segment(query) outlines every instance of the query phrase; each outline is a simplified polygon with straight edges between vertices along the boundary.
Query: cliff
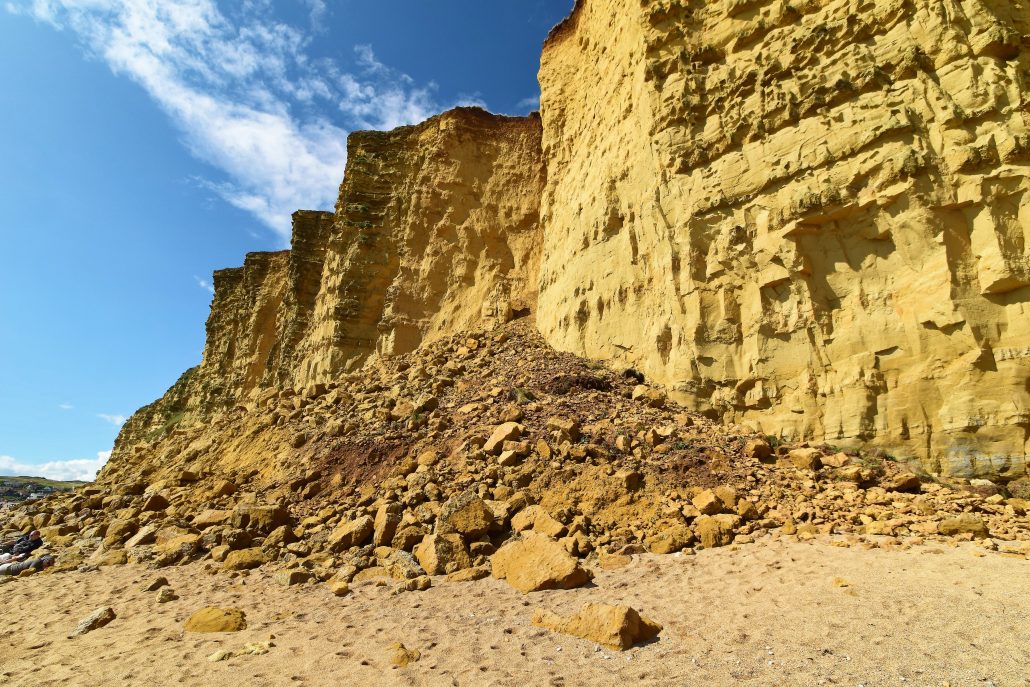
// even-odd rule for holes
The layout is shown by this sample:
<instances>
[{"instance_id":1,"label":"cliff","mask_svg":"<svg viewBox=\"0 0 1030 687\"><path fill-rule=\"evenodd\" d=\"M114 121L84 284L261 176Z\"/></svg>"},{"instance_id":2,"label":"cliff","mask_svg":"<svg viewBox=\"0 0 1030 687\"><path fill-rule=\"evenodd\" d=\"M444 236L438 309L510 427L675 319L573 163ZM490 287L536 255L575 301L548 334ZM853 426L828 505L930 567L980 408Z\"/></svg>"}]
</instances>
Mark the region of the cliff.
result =
<instances>
[{"instance_id":1,"label":"cliff","mask_svg":"<svg viewBox=\"0 0 1030 687\"><path fill-rule=\"evenodd\" d=\"M396 131L352 133L336 211L296 213L291 251L247 256L242 268L218 271L203 362L127 423L102 478L110 481L136 471L132 464L183 451L179 434L236 411L247 413L285 392L310 395L348 374L446 336L499 324L531 312L544 339L561 350L635 369L662 384L691 409L786 440L884 448L901 459L919 459L931 473L1010 480L1026 476L1030 398L1030 263L1026 81L1030 67L1030 2L986 0L661 0L582 0L544 44L540 71L541 115L511 119L464 107Z\"/></svg>"},{"instance_id":2,"label":"cliff","mask_svg":"<svg viewBox=\"0 0 1030 687\"><path fill-rule=\"evenodd\" d=\"M459 331L502 323L535 306L541 239L537 211L545 172L540 154L540 117L515 118L492 115L475 108L457 108L418 125L387 132L355 132L348 140L348 161L335 213L300 211L294 214L291 250L247 255L243 267L216 271L203 362L186 373L159 401L138 411L126 424L116 444L114 464L123 453L162 440L174 427L204 422L214 414L253 403L284 388L303 390L359 368L368 358L410 352L419 345Z\"/></svg>"},{"instance_id":3,"label":"cliff","mask_svg":"<svg viewBox=\"0 0 1030 687\"><path fill-rule=\"evenodd\" d=\"M545 337L559 348L637 368L670 386L687 405L784 438L881 446L902 457L919 457L933 473L1017 477L1026 473L1030 323L1025 314L1030 295L1027 94L1030 6L1027 2L898 0L880 1L686 1L588 0L545 44L540 76L547 182L541 211L544 233L538 323Z\"/></svg>"}]
</instances>

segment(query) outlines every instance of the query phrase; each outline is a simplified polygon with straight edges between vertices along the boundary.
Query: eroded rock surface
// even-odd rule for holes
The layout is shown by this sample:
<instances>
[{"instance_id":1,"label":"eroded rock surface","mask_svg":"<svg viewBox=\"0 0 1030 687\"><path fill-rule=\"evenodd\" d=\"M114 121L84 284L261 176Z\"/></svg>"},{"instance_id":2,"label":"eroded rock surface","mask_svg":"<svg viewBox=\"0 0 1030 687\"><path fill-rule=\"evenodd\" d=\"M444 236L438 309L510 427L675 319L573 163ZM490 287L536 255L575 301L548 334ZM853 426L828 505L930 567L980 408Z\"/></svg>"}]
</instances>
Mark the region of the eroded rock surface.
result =
<instances>
[{"instance_id":1,"label":"eroded rock surface","mask_svg":"<svg viewBox=\"0 0 1030 687\"><path fill-rule=\"evenodd\" d=\"M799 2L782 0L584 0L545 45L540 76L546 185L541 210L544 238L538 307L540 330L555 347L642 370L694 407L783 438L881 446L899 455L919 458L936 473L1014 477L1025 475L1030 365L1030 270L1027 107L1030 7L1025 0L832 0Z\"/></svg>"}]
</instances>

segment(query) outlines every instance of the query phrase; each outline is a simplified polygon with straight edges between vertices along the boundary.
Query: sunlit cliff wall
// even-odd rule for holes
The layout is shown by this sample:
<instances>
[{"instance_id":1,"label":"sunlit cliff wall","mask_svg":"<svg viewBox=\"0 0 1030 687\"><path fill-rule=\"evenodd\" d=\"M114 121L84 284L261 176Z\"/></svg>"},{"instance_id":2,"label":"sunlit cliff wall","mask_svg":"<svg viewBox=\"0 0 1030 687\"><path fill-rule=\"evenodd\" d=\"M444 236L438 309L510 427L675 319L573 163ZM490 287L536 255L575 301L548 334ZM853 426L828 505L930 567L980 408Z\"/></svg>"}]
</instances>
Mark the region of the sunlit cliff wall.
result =
<instances>
[{"instance_id":1,"label":"sunlit cliff wall","mask_svg":"<svg viewBox=\"0 0 1030 687\"><path fill-rule=\"evenodd\" d=\"M638 367L676 390L690 404L777 435L843 444L865 442L924 459L930 469L968 474L1023 474L1026 469L1030 359L1030 208L1026 103L1030 24L1029 3L992 0L677 1L591 0L583 2L545 45L540 74L547 183L542 205L544 241L538 323L548 340L565 349Z\"/></svg>"}]
</instances>

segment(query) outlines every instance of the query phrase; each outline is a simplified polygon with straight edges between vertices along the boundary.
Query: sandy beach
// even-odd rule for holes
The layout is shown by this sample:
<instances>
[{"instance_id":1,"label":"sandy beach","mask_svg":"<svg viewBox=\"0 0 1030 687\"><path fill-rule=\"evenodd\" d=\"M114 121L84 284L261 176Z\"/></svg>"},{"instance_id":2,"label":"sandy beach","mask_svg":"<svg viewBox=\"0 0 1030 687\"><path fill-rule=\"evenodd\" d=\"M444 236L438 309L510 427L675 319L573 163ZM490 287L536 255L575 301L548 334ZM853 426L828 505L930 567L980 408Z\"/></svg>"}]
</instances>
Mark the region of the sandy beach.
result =
<instances>
[{"instance_id":1,"label":"sandy beach","mask_svg":"<svg viewBox=\"0 0 1030 687\"><path fill-rule=\"evenodd\" d=\"M636 556L630 565L613 571L597 570L593 586L523 595L496 579L459 583L438 577L429 591L391 595L392 585L359 584L348 597L334 598L324 586L283 588L265 571L235 580L197 564L155 571L131 564L92 572L34 576L3 585L7 623L0 635L0 662L4 684L44 686L99 685L627 685L904 685L1021 687L1030 684L1030 570L1025 558L988 553L977 543L878 548L767 538L752 545L703 551L696 555ZM620 653L532 626L531 615L537 607L570 614L588 601L630 605L665 625L657 640ZM182 625L193 611L208 605L239 608L247 614L248 628L238 633L186 634ZM67 638L80 619L108 604L119 616L107 626L75 639ZM161 605L141 585L164 574L181 598ZM217 663L208 659L213 653L271 641L268 653L238 655ZM421 653L421 660L399 669L389 659L395 641Z\"/></svg>"}]
</instances>

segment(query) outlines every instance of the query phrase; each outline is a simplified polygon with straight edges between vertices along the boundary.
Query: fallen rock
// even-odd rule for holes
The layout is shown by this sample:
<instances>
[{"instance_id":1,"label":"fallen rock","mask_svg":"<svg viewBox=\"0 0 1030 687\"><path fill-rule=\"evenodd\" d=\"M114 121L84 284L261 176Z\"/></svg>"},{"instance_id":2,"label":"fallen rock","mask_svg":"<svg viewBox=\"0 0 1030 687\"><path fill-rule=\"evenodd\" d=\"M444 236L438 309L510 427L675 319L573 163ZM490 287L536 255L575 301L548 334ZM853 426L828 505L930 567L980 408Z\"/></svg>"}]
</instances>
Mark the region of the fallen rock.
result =
<instances>
[{"instance_id":1,"label":"fallen rock","mask_svg":"<svg viewBox=\"0 0 1030 687\"><path fill-rule=\"evenodd\" d=\"M234 528L249 530L267 534L289 522L289 515L286 509L281 506L266 506L240 505L233 511L231 521Z\"/></svg>"},{"instance_id":2,"label":"fallen rock","mask_svg":"<svg viewBox=\"0 0 1030 687\"><path fill-rule=\"evenodd\" d=\"M207 509L198 514L191 522L192 526L200 530L204 530L211 527L218 526L222 526L227 524L231 521L232 512L228 510L223 510Z\"/></svg>"},{"instance_id":3,"label":"fallen rock","mask_svg":"<svg viewBox=\"0 0 1030 687\"><path fill-rule=\"evenodd\" d=\"M448 500L442 507L436 524L437 532L441 534L457 533L469 538L476 538L488 532L494 524L494 517L492 512L485 502L474 493L470 491L466 491Z\"/></svg>"},{"instance_id":4,"label":"fallen rock","mask_svg":"<svg viewBox=\"0 0 1030 687\"><path fill-rule=\"evenodd\" d=\"M164 510L168 507L169 503L165 497L159 493L155 493L148 497L143 506L142 510L151 512L155 512Z\"/></svg>"},{"instance_id":5,"label":"fallen rock","mask_svg":"<svg viewBox=\"0 0 1030 687\"><path fill-rule=\"evenodd\" d=\"M821 460L824 466L835 468L842 468L849 464L851 459L846 453L839 452L830 456L823 456Z\"/></svg>"},{"instance_id":6,"label":"fallen rock","mask_svg":"<svg viewBox=\"0 0 1030 687\"><path fill-rule=\"evenodd\" d=\"M422 568L430 575L447 574L471 567L472 561L461 535L455 534L435 534L426 536L423 541L415 550L415 556Z\"/></svg>"},{"instance_id":7,"label":"fallen rock","mask_svg":"<svg viewBox=\"0 0 1030 687\"><path fill-rule=\"evenodd\" d=\"M651 388L645 385L636 385L632 392L632 399L641 402L650 407L657 408L663 408L666 403L666 394L661 390Z\"/></svg>"},{"instance_id":8,"label":"fallen rock","mask_svg":"<svg viewBox=\"0 0 1030 687\"><path fill-rule=\"evenodd\" d=\"M470 582L480 580L490 576L490 570L484 567L474 567L458 571L447 575L448 582Z\"/></svg>"},{"instance_id":9,"label":"fallen rock","mask_svg":"<svg viewBox=\"0 0 1030 687\"><path fill-rule=\"evenodd\" d=\"M704 490L696 495L691 502L694 507L703 515L715 515L722 511L723 507L723 503L713 491L709 490Z\"/></svg>"},{"instance_id":10,"label":"fallen rock","mask_svg":"<svg viewBox=\"0 0 1030 687\"><path fill-rule=\"evenodd\" d=\"M137 546L145 545L154 543L158 529L156 525L151 524L143 527L125 542L125 549L131 549Z\"/></svg>"},{"instance_id":11,"label":"fallen rock","mask_svg":"<svg viewBox=\"0 0 1030 687\"><path fill-rule=\"evenodd\" d=\"M677 524L662 530L648 540L648 549L651 553L660 554L670 554L680 551L694 542L695 538L694 534L689 527L683 524Z\"/></svg>"},{"instance_id":12,"label":"fallen rock","mask_svg":"<svg viewBox=\"0 0 1030 687\"><path fill-rule=\"evenodd\" d=\"M152 592L169 585L169 581L164 576L159 576L154 578L149 582L145 584L141 587L141 591L146 592Z\"/></svg>"},{"instance_id":13,"label":"fallen rock","mask_svg":"<svg viewBox=\"0 0 1030 687\"><path fill-rule=\"evenodd\" d=\"M535 532L556 539L562 537L566 532L566 527L554 518L542 507L538 505L533 505L525 508L511 518L511 526L513 531L518 533L531 529Z\"/></svg>"},{"instance_id":14,"label":"fallen rock","mask_svg":"<svg viewBox=\"0 0 1030 687\"><path fill-rule=\"evenodd\" d=\"M514 422L505 422L497 427L483 446L483 451L489 455L498 455L501 451L505 441L513 441L518 440L521 436L524 428L521 424Z\"/></svg>"},{"instance_id":15,"label":"fallen rock","mask_svg":"<svg viewBox=\"0 0 1030 687\"><path fill-rule=\"evenodd\" d=\"M389 658L391 664L402 668L407 666L411 663L419 661L421 657L420 651L406 648L402 643L397 642L391 646Z\"/></svg>"},{"instance_id":16,"label":"fallen rock","mask_svg":"<svg viewBox=\"0 0 1030 687\"><path fill-rule=\"evenodd\" d=\"M261 548L255 547L229 552L223 563L223 568L227 570L246 570L256 568L268 562L268 558Z\"/></svg>"},{"instance_id":17,"label":"fallen rock","mask_svg":"<svg viewBox=\"0 0 1030 687\"><path fill-rule=\"evenodd\" d=\"M822 468L822 452L817 449L811 448L801 448L792 450L788 453L788 457L795 467L802 470L816 471Z\"/></svg>"},{"instance_id":18,"label":"fallen rock","mask_svg":"<svg viewBox=\"0 0 1030 687\"><path fill-rule=\"evenodd\" d=\"M80 636L97 629L104 627L117 617L115 611L110 607L104 607L95 611L79 622L75 630L69 637Z\"/></svg>"},{"instance_id":19,"label":"fallen rock","mask_svg":"<svg viewBox=\"0 0 1030 687\"><path fill-rule=\"evenodd\" d=\"M710 516L701 516L694 521L694 532L705 549L729 545L732 542L735 528L740 524L740 516L725 514Z\"/></svg>"},{"instance_id":20,"label":"fallen rock","mask_svg":"<svg viewBox=\"0 0 1030 687\"><path fill-rule=\"evenodd\" d=\"M305 570L295 569L283 570L276 573L273 579L279 584L288 587L303 584L311 579L311 574Z\"/></svg>"},{"instance_id":21,"label":"fallen rock","mask_svg":"<svg viewBox=\"0 0 1030 687\"><path fill-rule=\"evenodd\" d=\"M94 563L99 567L105 567L110 566L123 565L128 562L128 555L124 549L113 549L101 552L90 559Z\"/></svg>"},{"instance_id":22,"label":"fallen rock","mask_svg":"<svg viewBox=\"0 0 1030 687\"><path fill-rule=\"evenodd\" d=\"M981 539L988 537L988 530L982 518L976 515L969 513L965 513L956 517L943 520L939 523L938 530L940 534L948 536L954 536L962 534L971 534L974 538Z\"/></svg>"},{"instance_id":23,"label":"fallen rock","mask_svg":"<svg viewBox=\"0 0 1030 687\"><path fill-rule=\"evenodd\" d=\"M234 632L246 629L247 625L244 612L238 609L230 608L206 607L193 613L184 625L187 632L206 633Z\"/></svg>"},{"instance_id":24,"label":"fallen rock","mask_svg":"<svg viewBox=\"0 0 1030 687\"><path fill-rule=\"evenodd\" d=\"M404 580L394 588L393 593L411 592L418 591L424 591L432 587L431 579L426 574L416 578Z\"/></svg>"},{"instance_id":25,"label":"fallen rock","mask_svg":"<svg viewBox=\"0 0 1030 687\"><path fill-rule=\"evenodd\" d=\"M770 444L765 439L754 439L747 442L744 453L748 457L764 462L768 460L772 455L772 450Z\"/></svg>"},{"instance_id":26,"label":"fallen rock","mask_svg":"<svg viewBox=\"0 0 1030 687\"><path fill-rule=\"evenodd\" d=\"M921 481L918 476L910 472L903 472L891 478L885 486L889 490L901 492L919 492L921 487Z\"/></svg>"},{"instance_id":27,"label":"fallen rock","mask_svg":"<svg viewBox=\"0 0 1030 687\"><path fill-rule=\"evenodd\" d=\"M512 541L501 547L491 559L493 576L499 579L504 579L513 587L524 593L549 589L571 589L587 583L591 578L590 573L557 542L542 536L530 536L523 539Z\"/></svg>"},{"instance_id":28,"label":"fallen rock","mask_svg":"<svg viewBox=\"0 0 1030 687\"><path fill-rule=\"evenodd\" d=\"M335 575L326 582L331 593L338 597L343 597L351 592L348 580L344 577L339 575Z\"/></svg>"},{"instance_id":29,"label":"fallen rock","mask_svg":"<svg viewBox=\"0 0 1030 687\"><path fill-rule=\"evenodd\" d=\"M562 417L552 417L547 420L546 425L548 430L559 432L562 438L574 442L578 441L581 433L580 423L576 420L572 418Z\"/></svg>"},{"instance_id":30,"label":"fallen rock","mask_svg":"<svg viewBox=\"0 0 1030 687\"><path fill-rule=\"evenodd\" d=\"M366 515L340 525L331 534L328 541L330 552L340 552L355 546L360 546L366 542L373 533L374 529L374 519Z\"/></svg>"},{"instance_id":31,"label":"fallen rock","mask_svg":"<svg viewBox=\"0 0 1030 687\"><path fill-rule=\"evenodd\" d=\"M158 603L167 603L178 599L179 598L170 587L162 587L158 592L156 599Z\"/></svg>"},{"instance_id":32,"label":"fallen rock","mask_svg":"<svg viewBox=\"0 0 1030 687\"><path fill-rule=\"evenodd\" d=\"M649 640L657 636L664 627L648 618L643 616L630 607L588 603L577 613L570 617L564 617L543 609L536 609L532 619L533 624L559 633L575 636L615 650L625 650L640 642Z\"/></svg>"},{"instance_id":33,"label":"fallen rock","mask_svg":"<svg viewBox=\"0 0 1030 687\"><path fill-rule=\"evenodd\" d=\"M840 478L845 481L857 483L861 483L867 481L867 476L866 472L861 466L855 465L846 465L838 470L837 473Z\"/></svg>"},{"instance_id":34,"label":"fallen rock","mask_svg":"<svg viewBox=\"0 0 1030 687\"><path fill-rule=\"evenodd\" d=\"M726 485L715 488L714 493L718 498L721 501L724 511L728 512L734 510L738 502L739 497L736 489Z\"/></svg>"},{"instance_id":35,"label":"fallen rock","mask_svg":"<svg viewBox=\"0 0 1030 687\"><path fill-rule=\"evenodd\" d=\"M139 522L134 518L128 518L124 519L114 519L108 524L104 540L104 545L109 548L120 545L124 541L133 536L139 528Z\"/></svg>"},{"instance_id":36,"label":"fallen rock","mask_svg":"<svg viewBox=\"0 0 1030 687\"><path fill-rule=\"evenodd\" d=\"M401 511L401 505L396 503L391 503L382 505L377 512L373 525L373 546L386 546L390 545L402 520Z\"/></svg>"}]
</instances>

